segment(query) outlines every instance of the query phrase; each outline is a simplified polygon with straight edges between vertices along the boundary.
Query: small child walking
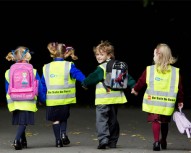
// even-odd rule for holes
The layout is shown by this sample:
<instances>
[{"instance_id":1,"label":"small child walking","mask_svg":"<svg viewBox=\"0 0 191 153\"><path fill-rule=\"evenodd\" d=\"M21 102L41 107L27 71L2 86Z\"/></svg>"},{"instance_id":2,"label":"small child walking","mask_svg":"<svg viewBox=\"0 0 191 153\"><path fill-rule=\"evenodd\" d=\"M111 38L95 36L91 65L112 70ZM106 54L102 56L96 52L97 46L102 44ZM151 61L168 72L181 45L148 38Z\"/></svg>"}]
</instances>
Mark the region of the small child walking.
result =
<instances>
[{"instance_id":1,"label":"small child walking","mask_svg":"<svg viewBox=\"0 0 191 153\"><path fill-rule=\"evenodd\" d=\"M47 47L50 54L53 59L53 61L43 66L43 74L41 80L43 87L43 91L46 96L46 106L47 110L46 117L48 121L52 121L52 126L55 137L56 143L55 147L63 147L63 145L67 145L70 144L70 141L67 134L67 121L70 115L70 104L75 104L76 102L76 95L75 97L76 90L75 85L76 81L82 82L85 78L85 75L77 68L73 62L67 61L65 59L71 56L72 60L77 60L78 58L79 57L75 56L73 47L66 47L65 44L56 42L50 42Z\"/></svg>"},{"instance_id":2,"label":"small child walking","mask_svg":"<svg viewBox=\"0 0 191 153\"><path fill-rule=\"evenodd\" d=\"M27 145L26 132L25 132L27 125L34 125L35 121L34 120L34 114L37 110L37 97L39 101L43 101L44 96L43 95L42 90L42 86L40 81L40 77L36 69L32 69L36 80L38 80L38 98L36 95L33 99L27 100L13 100L9 94L9 90L11 81L10 78L10 74L12 74L10 69L7 69L5 73L5 86L7 103L9 111L12 112L12 125L18 125L17 131L13 144L15 150L20 150L23 148L27 148ZM7 61L13 61L17 63L27 63L31 60L31 56L30 52L28 48L23 46L20 46L14 50L11 53L10 51L6 57ZM21 85L27 85L26 78L27 73L23 72L22 76L23 76L25 82ZM25 88L23 87L22 91L25 91ZM18 77L16 81L20 81L18 79Z\"/></svg>"},{"instance_id":3,"label":"small child walking","mask_svg":"<svg viewBox=\"0 0 191 153\"><path fill-rule=\"evenodd\" d=\"M94 46L93 50L96 59L99 64L100 64L95 71L89 74L86 79L82 82L82 86L86 89L92 85L96 85L96 95L95 99L96 111L96 123L97 135L99 142L97 149L106 149L106 147L112 148L116 148L120 133L120 128L119 123L117 117L118 109L118 105L126 103L127 101L123 90L119 90L113 91L115 90L106 91L106 90L102 81L107 78L106 77L106 66L108 62L112 59L115 59L114 52L114 46L108 41L100 41L102 42L95 47ZM128 74L128 87L133 88L136 82L132 77L132 76Z\"/></svg>"},{"instance_id":4,"label":"small child walking","mask_svg":"<svg viewBox=\"0 0 191 153\"><path fill-rule=\"evenodd\" d=\"M142 109L143 111L148 113L147 122L151 123L154 140L153 147L153 151L160 151L162 147L162 149L167 149L167 137L169 129L169 124L177 101L179 108L183 108L184 95L183 90L182 80L180 75L179 68L172 66L177 60L176 58L172 56L170 47L167 44L161 43L156 46L154 50L153 58L154 64L146 67L145 71L144 71L134 87L131 92L132 94L137 95L140 90L144 87L147 87L143 98ZM160 136L160 131L161 133L161 139Z\"/></svg>"}]
</instances>

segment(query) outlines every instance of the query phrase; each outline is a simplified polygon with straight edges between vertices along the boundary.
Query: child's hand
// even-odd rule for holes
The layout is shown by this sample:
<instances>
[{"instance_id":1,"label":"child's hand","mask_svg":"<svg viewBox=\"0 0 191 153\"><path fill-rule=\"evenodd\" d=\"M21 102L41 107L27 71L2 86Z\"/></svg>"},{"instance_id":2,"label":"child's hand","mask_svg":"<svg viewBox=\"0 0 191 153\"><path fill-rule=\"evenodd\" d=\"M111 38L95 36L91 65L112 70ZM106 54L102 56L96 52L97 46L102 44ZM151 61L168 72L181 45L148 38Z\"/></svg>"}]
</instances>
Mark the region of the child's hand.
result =
<instances>
[{"instance_id":1,"label":"child's hand","mask_svg":"<svg viewBox=\"0 0 191 153\"><path fill-rule=\"evenodd\" d=\"M183 102L179 103L178 104L178 108L181 109L183 108Z\"/></svg>"},{"instance_id":2,"label":"child's hand","mask_svg":"<svg viewBox=\"0 0 191 153\"><path fill-rule=\"evenodd\" d=\"M135 91L134 88L132 88L131 93L132 95L133 93L136 97L138 94L139 93Z\"/></svg>"},{"instance_id":3,"label":"child's hand","mask_svg":"<svg viewBox=\"0 0 191 153\"><path fill-rule=\"evenodd\" d=\"M88 90L88 88L84 82L84 80L81 84L82 88L86 90Z\"/></svg>"},{"instance_id":4,"label":"child's hand","mask_svg":"<svg viewBox=\"0 0 191 153\"><path fill-rule=\"evenodd\" d=\"M45 104L41 102L38 102L39 107L40 106L43 106Z\"/></svg>"},{"instance_id":5,"label":"child's hand","mask_svg":"<svg viewBox=\"0 0 191 153\"><path fill-rule=\"evenodd\" d=\"M88 90L88 88L86 86L82 85L82 88L86 90Z\"/></svg>"}]
</instances>

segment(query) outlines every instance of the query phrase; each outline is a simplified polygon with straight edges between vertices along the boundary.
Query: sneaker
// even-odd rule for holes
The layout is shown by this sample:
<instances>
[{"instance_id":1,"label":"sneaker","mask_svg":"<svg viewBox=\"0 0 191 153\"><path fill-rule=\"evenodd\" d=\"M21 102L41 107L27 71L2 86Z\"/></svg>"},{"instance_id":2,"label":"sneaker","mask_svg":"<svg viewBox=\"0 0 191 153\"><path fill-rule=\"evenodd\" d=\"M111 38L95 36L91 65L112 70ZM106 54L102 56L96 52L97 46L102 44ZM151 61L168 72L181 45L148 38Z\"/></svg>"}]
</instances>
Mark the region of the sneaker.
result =
<instances>
[{"instance_id":1,"label":"sneaker","mask_svg":"<svg viewBox=\"0 0 191 153\"><path fill-rule=\"evenodd\" d=\"M160 151L160 142L156 141L158 142L154 142L153 147L153 151Z\"/></svg>"}]
</instances>

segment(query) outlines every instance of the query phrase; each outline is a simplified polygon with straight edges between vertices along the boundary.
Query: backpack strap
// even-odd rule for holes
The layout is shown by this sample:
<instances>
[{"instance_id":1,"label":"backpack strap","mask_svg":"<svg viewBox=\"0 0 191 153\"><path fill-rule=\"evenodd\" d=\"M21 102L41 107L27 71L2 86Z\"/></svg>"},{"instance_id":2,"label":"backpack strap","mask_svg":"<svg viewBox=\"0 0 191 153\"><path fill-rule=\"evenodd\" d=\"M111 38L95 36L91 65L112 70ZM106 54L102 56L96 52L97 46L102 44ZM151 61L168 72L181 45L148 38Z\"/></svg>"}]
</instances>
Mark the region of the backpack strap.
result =
<instances>
[{"instance_id":1,"label":"backpack strap","mask_svg":"<svg viewBox=\"0 0 191 153\"><path fill-rule=\"evenodd\" d=\"M108 61L106 65L106 73L109 72L111 72L113 67L113 65L115 61L116 60L112 59ZM106 86L105 82L104 81L103 79L102 82L102 83L104 87L106 90L106 92L110 92L110 88Z\"/></svg>"},{"instance_id":2,"label":"backpack strap","mask_svg":"<svg viewBox=\"0 0 191 153\"><path fill-rule=\"evenodd\" d=\"M106 90L106 92L110 92L110 88L107 87L103 79L102 83L104 87Z\"/></svg>"},{"instance_id":3,"label":"backpack strap","mask_svg":"<svg viewBox=\"0 0 191 153\"><path fill-rule=\"evenodd\" d=\"M106 66L106 72L111 72L113 67L113 65L116 60L112 59L109 61L108 62Z\"/></svg>"}]
</instances>

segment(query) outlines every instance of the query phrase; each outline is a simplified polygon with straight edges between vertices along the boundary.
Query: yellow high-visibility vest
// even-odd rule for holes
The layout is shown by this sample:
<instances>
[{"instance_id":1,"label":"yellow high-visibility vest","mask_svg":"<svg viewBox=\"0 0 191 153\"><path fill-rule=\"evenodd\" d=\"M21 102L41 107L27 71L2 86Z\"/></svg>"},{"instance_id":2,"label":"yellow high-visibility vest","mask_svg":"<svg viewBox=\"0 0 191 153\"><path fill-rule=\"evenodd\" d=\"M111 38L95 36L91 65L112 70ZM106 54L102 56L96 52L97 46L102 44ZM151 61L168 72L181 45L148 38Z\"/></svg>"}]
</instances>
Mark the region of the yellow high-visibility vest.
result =
<instances>
[{"instance_id":1,"label":"yellow high-visibility vest","mask_svg":"<svg viewBox=\"0 0 191 153\"><path fill-rule=\"evenodd\" d=\"M36 112L38 110L36 105L37 97L35 96L34 100L26 101L13 101L7 91L6 97L9 111L11 112L15 110L20 110L29 111ZM5 77L8 83L10 82L9 72L9 68L5 73ZM36 71L37 73L36 69L33 69L33 71L36 77Z\"/></svg>"},{"instance_id":2,"label":"yellow high-visibility vest","mask_svg":"<svg viewBox=\"0 0 191 153\"><path fill-rule=\"evenodd\" d=\"M162 73L157 72L155 65L151 65L153 66L147 66L146 73L146 78L147 88L145 92L143 100L143 104L142 109L146 112L158 114L170 116L173 112L175 107L176 99L178 91L179 77L179 68L176 68L172 66L168 66L170 70L164 74Z\"/></svg>"},{"instance_id":3,"label":"yellow high-visibility vest","mask_svg":"<svg viewBox=\"0 0 191 153\"><path fill-rule=\"evenodd\" d=\"M116 104L123 104L127 102L126 96L125 95L123 91L124 90L113 91L115 90L110 90L110 92L107 92L105 88L102 83L103 82L99 82L96 86L96 92L95 101L95 105L99 105ZM99 66L103 69L104 73L104 80L106 77L106 64L108 63L104 63L100 65Z\"/></svg>"},{"instance_id":4,"label":"yellow high-visibility vest","mask_svg":"<svg viewBox=\"0 0 191 153\"><path fill-rule=\"evenodd\" d=\"M65 105L68 104L76 103L76 95L75 97L76 91L75 84L76 80L71 78L70 75L70 71L72 62L64 61L54 61L50 63L43 66L43 72L47 88L46 105L49 106Z\"/></svg>"}]
</instances>

